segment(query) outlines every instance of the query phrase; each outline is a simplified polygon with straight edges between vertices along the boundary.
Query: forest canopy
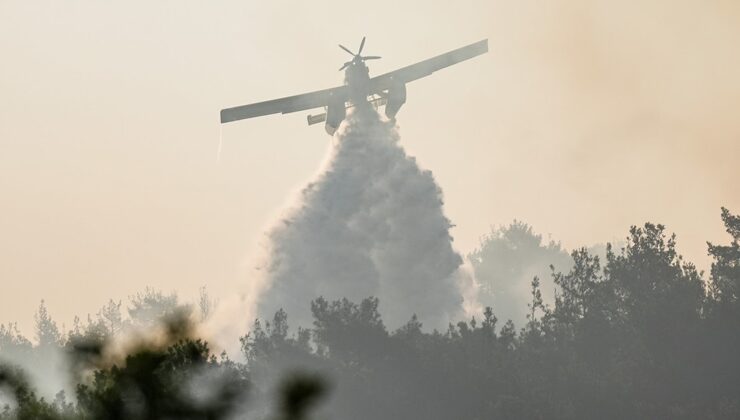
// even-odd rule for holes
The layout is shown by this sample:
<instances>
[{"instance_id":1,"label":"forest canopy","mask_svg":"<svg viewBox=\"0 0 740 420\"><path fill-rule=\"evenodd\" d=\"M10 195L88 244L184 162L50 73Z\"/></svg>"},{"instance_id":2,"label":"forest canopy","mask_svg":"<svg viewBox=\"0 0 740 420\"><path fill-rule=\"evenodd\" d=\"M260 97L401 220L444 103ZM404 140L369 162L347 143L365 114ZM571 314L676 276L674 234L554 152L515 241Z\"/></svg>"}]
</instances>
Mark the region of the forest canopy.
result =
<instances>
[{"instance_id":1,"label":"forest canopy","mask_svg":"<svg viewBox=\"0 0 740 420\"><path fill-rule=\"evenodd\" d=\"M632 227L622 246L607 245L603 254L582 247L567 256L557 243L545 243L526 225L518 222L494 234L472 255L484 290L484 316L460 321L441 331L428 331L415 315L402 327L391 331L385 326L377 297L359 301L311 299L312 328L290 328L290 314L280 309L270 320L258 319L241 340L242 355L215 354L195 333L194 325L206 318L215 303L204 293L198 305L183 305L176 296L149 289L130 298L127 306L111 299L97 314L75 322L70 331L62 331L41 302L36 315L36 332L30 340L13 323L0 326L0 419L129 419L200 418L301 419L307 418L410 419L546 418L550 419L633 418L740 418L740 217L722 209L722 219L730 238L726 244L707 244L712 263L710 273L701 273L676 252L676 237L658 223ZM142 328L157 333L132 340L124 350L113 348L114 337ZM527 300L512 297L510 278L528 276ZM513 321L511 302L520 302L519 321ZM553 265L547 276L528 268ZM62 376L73 380L50 380Z\"/></svg>"}]
</instances>

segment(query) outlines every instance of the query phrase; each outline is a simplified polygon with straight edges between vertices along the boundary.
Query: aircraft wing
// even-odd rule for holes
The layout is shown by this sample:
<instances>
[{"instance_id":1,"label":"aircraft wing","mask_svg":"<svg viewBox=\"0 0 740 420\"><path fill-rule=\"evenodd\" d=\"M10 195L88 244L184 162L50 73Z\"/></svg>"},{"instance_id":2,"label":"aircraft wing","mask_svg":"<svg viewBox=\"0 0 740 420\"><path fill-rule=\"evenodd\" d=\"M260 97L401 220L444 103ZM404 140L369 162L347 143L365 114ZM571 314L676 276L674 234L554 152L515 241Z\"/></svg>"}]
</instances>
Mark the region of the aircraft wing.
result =
<instances>
[{"instance_id":1,"label":"aircraft wing","mask_svg":"<svg viewBox=\"0 0 740 420\"><path fill-rule=\"evenodd\" d=\"M311 92L304 94L281 98L257 103L229 108L221 110L220 115L221 123L225 123L235 121L267 115L279 113L285 114L299 111L328 106L330 102L339 101L346 102L348 95L346 86L340 86L334 88Z\"/></svg>"},{"instance_id":2,"label":"aircraft wing","mask_svg":"<svg viewBox=\"0 0 740 420\"><path fill-rule=\"evenodd\" d=\"M405 83L413 81L429 75L436 71L488 52L488 39L480 41L420 62L382 75L377 76L371 79L371 92L378 93L388 89L397 83Z\"/></svg>"}]
</instances>

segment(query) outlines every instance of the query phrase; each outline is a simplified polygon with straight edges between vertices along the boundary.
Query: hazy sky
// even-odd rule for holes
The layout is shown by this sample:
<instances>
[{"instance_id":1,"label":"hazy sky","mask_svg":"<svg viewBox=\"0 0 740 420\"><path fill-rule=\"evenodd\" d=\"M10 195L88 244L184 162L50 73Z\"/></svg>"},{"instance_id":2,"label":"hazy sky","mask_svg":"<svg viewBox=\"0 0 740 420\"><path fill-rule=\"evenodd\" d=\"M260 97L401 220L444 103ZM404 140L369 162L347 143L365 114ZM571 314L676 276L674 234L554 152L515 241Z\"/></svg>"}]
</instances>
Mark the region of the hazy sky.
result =
<instances>
[{"instance_id":1,"label":"hazy sky","mask_svg":"<svg viewBox=\"0 0 740 420\"><path fill-rule=\"evenodd\" d=\"M364 34L368 37L365 52L384 56L371 66L374 75L489 37L490 53L408 85L409 100L399 115L402 143L424 168L432 170L443 191L458 250L469 253L491 226L521 218L570 248L625 237L629 225L652 221L668 225L686 256L706 266L705 240L726 241L718 214L721 205L740 213L740 117L740 3L734 0L672 1L385 1L347 3L343 1L276 2L272 1L0 1L0 282L0 323L16 319L30 336L33 312L43 297L54 317L69 324L74 314L94 313L108 298L123 299L148 285L192 297L203 284L216 296L227 296L250 279L251 256L266 227L318 168L330 143L321 126L306 127L305 112L224 125L222 161L215 160L220 132L217 113L222 108L339 85L343 75L336 71L347 58L337 42L355 48Z\"/></svg>"}]
</instances>

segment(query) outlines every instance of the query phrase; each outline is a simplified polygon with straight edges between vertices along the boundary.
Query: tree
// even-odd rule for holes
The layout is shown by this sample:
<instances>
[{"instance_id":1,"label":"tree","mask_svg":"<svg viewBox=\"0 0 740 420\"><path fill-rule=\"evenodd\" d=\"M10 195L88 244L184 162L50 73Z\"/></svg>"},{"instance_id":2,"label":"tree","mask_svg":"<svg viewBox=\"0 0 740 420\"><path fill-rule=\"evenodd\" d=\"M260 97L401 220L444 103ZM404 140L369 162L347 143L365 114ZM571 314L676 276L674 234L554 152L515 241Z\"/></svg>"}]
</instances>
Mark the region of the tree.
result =
<instances>
[{"instance_id":1,"label":"tree","mask_svg":"<svg viewBox=\"0 0 740 420\"><path fill-rule=\"evenodd\" d=\"M109 335L114 336L122 331L125 324L121 312L121 308L122 304L121 301L116 302L111 299L108 303L99 310L98 314L98 318L106 328Z\"/></svg>"},{"instance_id":2,"label":"tree","mask_svg":"<svg viewBox=\"0 0 740 420\"><path fill-rule=\"evenodd\" d=\"M388 335L378 310L379 300L375 298L366 298L359 305L351 302L345 298L330 302L321 297L311 302L311 309L314 319L314 339L321 352L329 352L334 359L348 363L367 361L379 353Z\"/></svg>"},{"instance_id":3,"label":"tree","mask_svg":"<svg viewBox=\"0 0 740 420\"><path fill-rule=\"evenodd\" d=\"M16 408L12 408L7 404L0 413L0 419L17 420L62 420L62 415L54 406L37 397L30 385L23 371L16 366L13 366L0 364L0 390L8 392L13 400Z\"/></svg>"},{"instance_id":4,"label":"tree","mask_svg":"<svg viewBox=\"0 0 740 420\"><path fill-rule=\"evenodd\" d=\"M731 415L740 416L740 365L738 361L737 350L740 346L740 216L731 214L728 209L722 208L722 217L726 230L732 239L728 245L715 245L708 242L708 252L713 259L708 287L710 299L707 309L707 323L702 340L707 344L703 356L707 361L702 378L709 397L716 398L724 398L725 408Z\"/></svg>"},{"instance_id":5,"label":"tree","mask_svg":"<svg viewBox=\"0 0 740 420\"><path fill-rule=\"evenodd\" d=\"M130 297L130 305L128 308L128 314L134 325L138 326L149 327L172 315L178 307L178 301L177 296L173 293L166 295L159 291L147 287L144 292L140 292L135 295Z\"/></svg>"},{"instance_id":6,"label":"tree","mask_svg":"<svg viewBox=\"0 0 740 420\"><path fill-rule=\"evenodd\" d=\"M60 346L62 339L62 337L55 321L53 321L49 314L44 301L42 300L34 318L35 322L35 333L39 348L56 348Z\"/></svg>"},{"instance_id":7,"label":"tree","mask_svg":"<svg viewBox=\"0 0 740 420\"><path fill-rule=\"evenodd\" d=\"M740 216L730 214L728 209L722 207L722 218L727 232L732 238L730 245L721 246L708 243L708 252L714 259L711 269L711 281L709 287L710 293L717 305L717 310L732 312L736 314L740 305Z\"/></svg>"},{"instance_id":8,"label":"tree","mask_svg":"<svg viewBox=\"0 0 740 420\"><path fill-rule=\"evenodd\" d=\"M426 419L541 418L556 419L689 418L740 419L740 326L738 284L740 218L723 209L723 220L731 239L730 244L708 246L714 260L706 290L700 273L676 252L676 239L663 226L649 223L631 228L626 242L618 249L608 245L603 259L584 248L573 251L569 271L552 270L557 292L552 306L546 302L538 276L532 277L528 304L522 303L528 323L518 329L510 319L499 329L496 308L487 307L481 319L460 320L443 331L425 331L416 315L395 332L386 330L376 297L359 301L317 299L310 303L314 318L313 328L290 331L287 312L279 309L270 320L256 320L253 329L241 339L246 365L213 355L205 341L194 338L189 313L174 309L160 338L141 342L124 357L111 357L105 340L77 341L76 336L95 337L94 331L107 331L119 304L108 302L113 316L78 322L66 339L58 333L43 304L37 315L38 330L46 330L44 342L65 341L66 350L80 359L71 369L93 374L78 374L77 404L67 403L62 393L50 404L35 394L15 367L0 368L0 389L10 389L18 406L0 409L0 419L19 418L221 418L232 414L249 389L250 396L249 419L306 419L310 407L331 386L333 397L319 408L319 418L422 418ZM32 347L13 326L0 326L0 358L8 348L28 349L36 365L42 366L41 346Z\"/></svg>"},{"instance_id":9,"label":"tree","mask_svg":"<svg viewBox=\"0 0 740 420\"><path fill-rule=\"evenodd\" d=\"M552 270L569 270L571 263L570 257L562 248L559 243L552 241L545 243L542 236L535 233L530 225L516 220L509 225L492 230L481 242L480 247L467 256L473 266L476 278L481 285L480 298L482 305L494 307L498 316L503 319L511 319L520 326L526 322L526 305L529 299L528 293L531 280L536 276L540 279L543 299L550 304L554 295L554 285L551 279Z\"/></svg>"},{"instance_id":10,"label":"tree","mask_svg":"<svg viewBox=\"0 0 740 420\"><path fill-rule=\"evenodd\" d=\"M0 358L8 360L16 360L29 354L32 349L32 343L22 335L18 328L16 323L9 323L8 325L0 324Z\"/></svg>"},{"instance_id":11,"label":"tree","mask_svg":"<svg viewBox=\"0 0 740 420\"><path fill-rule=\"evenodd\" d=\"M207 292L205 286L204 286L199 289L199 296L198 305L200 313L200 317L201 321L205 321L209 318L218 302L210 297Z\"/></svg>"}]
</instances>

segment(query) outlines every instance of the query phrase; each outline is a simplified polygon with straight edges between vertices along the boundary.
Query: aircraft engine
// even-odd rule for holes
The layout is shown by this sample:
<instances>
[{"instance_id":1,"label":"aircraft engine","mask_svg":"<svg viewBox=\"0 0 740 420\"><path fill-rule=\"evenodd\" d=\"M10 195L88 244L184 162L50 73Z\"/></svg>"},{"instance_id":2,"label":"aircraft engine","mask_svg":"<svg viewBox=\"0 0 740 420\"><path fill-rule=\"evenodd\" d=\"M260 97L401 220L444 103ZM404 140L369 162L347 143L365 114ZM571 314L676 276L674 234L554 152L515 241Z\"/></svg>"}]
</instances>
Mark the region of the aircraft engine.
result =
<instances>
[{"instance_id":1,"label":"aircraft engine","mask_svg":"<svg viewBox=\"0 0 740 420\"><path fill-rule=\"evenodd\" d=\"M395 119L396 114L397 114L401 107L406 101L406 87L404 83L398 83L389 89L388 94L387 102L385 110L386 116L391 119Z\"/></svg>"},{"instance_id":2,"label":"aircraft engine","mask_svg":"<svg viewBox=\"0 0 740 420\"><path fill-rule=\"evenodd\" d=\"M329 135L333 135L339 126L341 122L346 118L346 111L344 99L338 98L336 99L332 99L328 106L326 118L325 129Z\"/></svg>"}]
</instances>

